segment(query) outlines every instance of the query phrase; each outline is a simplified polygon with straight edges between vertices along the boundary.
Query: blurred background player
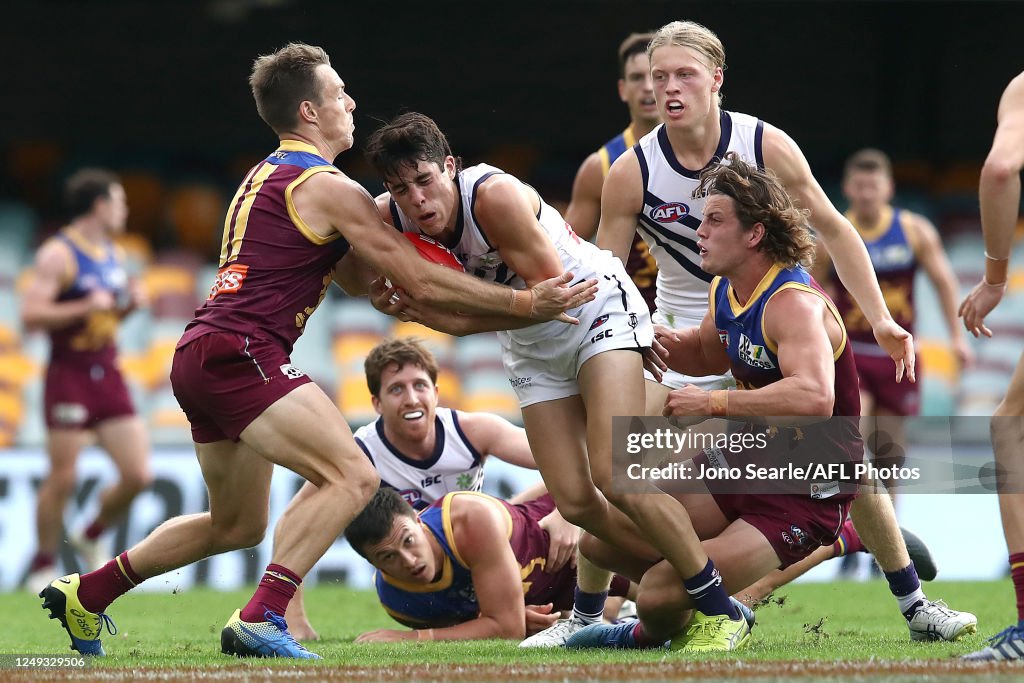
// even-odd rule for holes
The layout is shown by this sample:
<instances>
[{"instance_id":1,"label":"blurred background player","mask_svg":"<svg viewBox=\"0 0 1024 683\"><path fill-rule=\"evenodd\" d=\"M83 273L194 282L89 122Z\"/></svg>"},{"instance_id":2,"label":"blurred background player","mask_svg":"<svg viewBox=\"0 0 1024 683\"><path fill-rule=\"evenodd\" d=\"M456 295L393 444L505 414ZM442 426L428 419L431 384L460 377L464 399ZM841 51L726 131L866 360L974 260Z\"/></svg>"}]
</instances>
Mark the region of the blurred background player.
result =
<instances>
[{"instance_id":1,"label":"blurred background player","mask_svg":"<svg viewBox=\"0 0 1024 683\"><path fill-rule=\"evenodd\" d=\"M846 216L864 241L889 311L899 325L913 333L915 313L914 281L918 266L922 267L936 290L956 361L962 369L972 361L972 354L957 316L958 284L935 227L924 216L893 206L894 186L890 158L877 149L863 149L852 155L845 164L841 191L850 204ZM882 467L903 467L906 452L905 417L919 414L919 384L896 381L888 354L877 345L867 320L849 293L833 276L827 251L820 248L815 269L831 292L844 321L856 362L861 391L862 428L867 448ZM842 574L855 574L860 557L851 553L843 558ZM882 479L895 504L898 480Z\"/></svg>"},{"instance_id":2,"label":"blurred background player","mask_svg":"<svg viewBox=\"0 0 1024 683\"><path fill-rule=\"evenodd\" d=\"M1001 300L1006 291L1009 277L1009 260L1020 207L1021 191L1020 173L1024 167L1024 73L1020 73L1008 84L999 103L997 128L992 146L981 172L979 195L985 247L985 274L963 302L959 310L967 329L976 337L993 335L983 320ZM991 434L996 463L1005 473L1005 488L999 491L999 504L1016 599L1018 622L991 638L987 646L964 657L974 661L1024 660L1024 495L1021 484L1024 480L1024 355L1015 368L1007 394L994 413L991 423Z\"/></svg>"},{"instance_id":3,"label":"blurred background player","mask_svg":"<svg viewBox=\"0 0 1024 683\"><path fill-rule=\"evenodd\" d=\"M414 630L379 629L361 634L355 642L389 642L403 640L457 640L522 637L546 627L551 621L550 611L572 606L576 576L575 568L567 563L556 569L547 566L550 538L538 522L552 513L555 504L548 494L516 505L478 492L449 492L416 515L411 506L393 489L382 488L345 532L352 547L378 569L374 579L380 603L393 618ZM613 595L625 595L630 583L618 576L613 586Z\"/></svg>"},{"instance_id":4,"label":"blurred background player","mask_svg":"<svg viewBox=\"0 0 1024 683\"><path fill-rule=\"evenodd\" d=\"M396 490L415 510L421 511L448 493L459 491L481 491L484 483L484 465L490 455L523 468L536 469L525 431L497 415L481 412L464 412L438 406L438 364L430 352L416 337L384 340L371 350L364 363L367 384L378 419L356 430L353 437L381 476L381 486ZM554 572L573 562L580 529L566 522L553 507L548 514L535 520L550 538L544 566L546 572ZM286 617L291 631L298 640L318 639L304 609L304 597L301 588L289 605ZM541 484L512 497L509 502L514 504L536 499L547 492ZM315 488L307 483L297 496L309 495Z\"/></svg>"},{"instance_id":5,"label":"blurred background player","mask_svg":"<svg viewBox=\"0 0 1024 683\"><path fill-rule=\"evenodd\" d=\"M26 586L37 593L53 578L58 548L64 532L63 510L75 487L77 455L94 438L109 455L118 471L118 479L99 494L99 510L94 520L73 531L69 539L89 571L103 564L108 554L99 541L102 532L123 517L136 495L151 483L148 439L141 418L136 415L127 386L118 367L116 337L120 319L145 302L141 289L125 274L123 253L113 240L125 230L128 208L124 189L113 172L89 167L73 174L65 184L64 192L70 223L40 247L20 315L26 328L47 330L52 344L45 382L44 406L50 469L39 488L36 515L38 547L30 566Z\"/></svg>"},{"instance_id":6,"label":"blurred background player","mask_svg":"<svg viewBox=\"0 0 1024 683\"><path fill-rule=\"evenodd\" d=\"M579 236L593 241L600 221L602 187L612 163L624 152L661 122L653 90L649 59L646 52L652 33L631 33L620 45L618 51L619 74L618 85L619 98L627 105L631 122L624 131L604 144L599 150L588 156L579 169L573 185L571 199L565 213L565 219ZM652 313L655 309L655 292L657 265L644 238L636 232L625 263L626 272L633 280Z\"/></svg>"}]
</instances>

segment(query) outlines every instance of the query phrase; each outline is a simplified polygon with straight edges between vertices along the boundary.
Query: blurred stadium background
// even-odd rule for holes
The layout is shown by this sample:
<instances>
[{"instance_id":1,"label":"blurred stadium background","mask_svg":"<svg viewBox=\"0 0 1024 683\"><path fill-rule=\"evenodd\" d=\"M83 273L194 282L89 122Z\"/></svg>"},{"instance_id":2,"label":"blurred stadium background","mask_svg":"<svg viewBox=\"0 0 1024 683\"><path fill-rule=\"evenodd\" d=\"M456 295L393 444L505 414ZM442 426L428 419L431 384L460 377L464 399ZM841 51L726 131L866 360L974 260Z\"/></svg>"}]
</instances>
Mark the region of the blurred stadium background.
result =
<instances>
[{"instance_id":1,"label":"blurred stadium background","mask_svg":"<svg viewBox=\"0 0 1024 683\"><path fill-rule=\"evenodd\" d=\"M168 515L203 508L205 492L191 453L189 430L166 380L173 345L212 283L225 206L243 172L272 149L274 136L257 117L245 80L253 57L295 39L325 46L356 101L357 149L339 157L338 165L375 193L381 187L357 150L375 125L404 110L420 110L436 118L468 165L484 159L533 183L553 204L566 203L578 163L629 121L615 91L615 48L626 34L687 17L718 31L727 49L725 108L749 112L783 128L799 142L823 186L841 207L838 180L843 158L862 146L880 147L894 158L899 205L923 213L937 225L964 291L981 277L982 253L977 207L977 177L994 128L997 97L1005 83L1024 66L1018 42L1024 7L1016 3L964 2L612 2L516 3L498 8L470 3L434 3L433 10L293 0L208 0L194 3L54 2L16 3L1 30L7 66L0 74L5 103L0 142L0 512L0 551L13 561L0 568L0 590L17 586L33 547L33 490L45 469L42 382L48 341L19 329L18 300L35 247L62 225L58 191L68 174L85 165L105 165L122 175L131 211L124 245L153 305L125 321L121 335L122 362L154 445L157 485L141 497L114 541L119 547L134 542ZM456 340L410 324L398 324L333 288L297 346L293 361L326 389L355 428L374 417L361 367L365 352L386 334L425 336L440 360L443 404L520 419L493 334ZM1024 241L1015 246L1008 297L990 320L997 337L976 344L977 365L958 375L934 293L925 281L918 288L918 327L925 415L986 416L995 408L1024 345ZM947 578L987 578L1001 574L1005 560L994 496L904 496L899 515L934 545ZM255 579L269 554L269 541L254 552L236 553L184 571L178 579L232 587ZM98 481L113 475L102 456L90 452L81 460L82 484L67 517L70 527L92 503ZM364 584L368 574L336 547L314 575ZM986 420L964 421L952 436L965 448L989 449ZM523 484L522 476L498 468L489 475L491 492L504 493ZM286 473L275 484L274 505L278 513L297 486ZM952 537L947 530L954 520L970 520L971 532ZM61 559L72 570L75 560L68 552Z\"/></svg>"}]
</instances>

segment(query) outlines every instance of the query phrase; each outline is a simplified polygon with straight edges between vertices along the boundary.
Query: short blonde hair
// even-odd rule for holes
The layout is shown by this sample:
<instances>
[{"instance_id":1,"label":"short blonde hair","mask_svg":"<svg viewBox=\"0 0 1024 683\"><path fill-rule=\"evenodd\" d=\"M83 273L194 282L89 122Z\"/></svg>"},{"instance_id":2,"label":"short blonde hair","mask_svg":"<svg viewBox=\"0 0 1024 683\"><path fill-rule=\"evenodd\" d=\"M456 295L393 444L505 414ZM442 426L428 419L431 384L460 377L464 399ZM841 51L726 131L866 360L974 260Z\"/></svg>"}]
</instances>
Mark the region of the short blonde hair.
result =
<instances>
[{"instance_id":1,"label":"short blonde hair","mask_svg":"<svg viewBox=\"0 0 1024 683\"><path fill-rule=\"evenodd\" d=\"M653 63L653 53L658 47L675 46L691 48L703 56L710 70L717 68L725 69L725 52L723 44L717 35L710 29L698 23L691 21L674 21L663 26L655 32L648 45L647 52L649 58ZM722 95L719 90L718 100L721 105Z\"/></svg>"}]
</instances>

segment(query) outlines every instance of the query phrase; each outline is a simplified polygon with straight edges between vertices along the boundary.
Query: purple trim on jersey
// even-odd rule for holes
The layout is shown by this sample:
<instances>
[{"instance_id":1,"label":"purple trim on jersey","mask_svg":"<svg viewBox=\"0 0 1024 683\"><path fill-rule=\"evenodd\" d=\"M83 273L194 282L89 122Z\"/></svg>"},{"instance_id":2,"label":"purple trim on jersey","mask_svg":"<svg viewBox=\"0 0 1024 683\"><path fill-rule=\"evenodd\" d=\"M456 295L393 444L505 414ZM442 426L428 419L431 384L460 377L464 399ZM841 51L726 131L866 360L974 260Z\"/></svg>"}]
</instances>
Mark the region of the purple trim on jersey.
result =
<instances>
[{"instance_id":1,"label":"purple trim on jersey","mask_svg":"<svg viewBox=\"0 0 1024 683\"><path fill-rule=\"evenodd\" d=\"M402 222L400 217L400 213L397 204L393 198L389 197L389 207L393 223L393 225L397 231L402 232L404 231Z\"/></svg>"},{"instance_id":2,"label":"purple trim on jersey","mask_svg":"<svg viewBox=\"0 0 1024 683\"><path fill-rule=\"evenodd\" d=\"M765 169L762 146L763 142L764 123L762 120L758 120L756 126L754 136L754 152L757 168L762 171Z\"/></svg>"},{"instance_id":3,"label":"purple trim on jersey","mask_svg":"<svg viewBox=\"0 0 1024 683\"><path fill-rule=\"evenodd\" d=\"M681 175L693 179L698 179L703 170L723 159L727 151L731 140L732 126L731 117L727 111L720 109L720 120L721 134L718 146L712 158L704 168L696 171L685 168L677 159L667 135L667 131L663 123L656 134L662 152L670 167Z\"/></svg>"},{"instance_id":4,"label":"purple trim on jersey","mask_svg":"<svg viewBox=\"0 0 1024 683\"><path fill-rule=\"evenodd\" d=\"M649 183L649 168L645 156L639 143L634 144L633 149L638 160L642 177L643 187L645 195L647 194L647 190Z\"/></svg>"},{"instance_id":5,"label":"purple trim on jersey","mask_svg":"<svg viewBox=\"0 0 1024 683\"><path fill-rule=\"evenodd\" d=\"M435 414L435 448L430 458L426 460L416 460L407 456L400 451L389 441L384 432L383 419L379 417L375 423L375 429L382 442L394 456L407 465L424 470L430 469L438 462L443 453L445 445L445 432L443 424Z\"/></svg>"},{"instance_id":6,"label":"purple trim on jersey","mask_svg":"<svg viewBox=\"0 0 1024 683\"><path fill-rule=\"evenodd\" d=\"M659 232L652 228L649 219L642 213L638 215L640 229L647 233L651 240L659 246L685 270L695 277L709 283L713 280L714 276L703 270L670 245L666 240L680 241L686 240L681 244L695 250L695 242L684 237L671 233L671 237L665 235L665 239L659 238ZM686 242L694 243L694 247L690 247Z\"/></svg>"},{"instance_id":7,"label":"purple trim on jersey","mask_svg":"<svg viewBox=\"0 0 1024 683\"><path fill-rule=\"evenodd\" d=\"M461 241L465 226L464 207L461 192L461 172L456 174L454 181L456 185L458 201L456 221L452 240L447 244L442 243L444 246L453 251Z\"/></svg>"},{"instance_id":8,"label":"purple trim on jersey","mask_svg":"<svg viewBox=\"0 0 1024 683\"><path fill-rule=\"evenodd\" d=\"M459 420L457 411L453 409L447 409L450 411L454 426L456 431L473 456L473 467L478 465L482 462L483 457L478 451L463 431Z\"/></svg>"},{"instance_id":9,"label":"purple trim on jersey","mask_svg":"<svg viewBox=\"0 0 1024 683\"><path fill-rule=\"evenodd\" d=\"M371 454L368 448L365 443L362 439L358 437L353 437L357 445L364 453L371 463L375 466L375 463Z\"/></svg>"},{"instance_id":10,"label":"purple trim on jersey","mask_svg":"<svg viewBox=\"0 0 1024 683\"><path fill-rule=\"evenodd\" d=\"M491 177L500 173L496 171L486 173L476 180L471 191L470 206L470 212L474 222L479 226L480 222L475 213L475 206L477 199L477 193L481 184ZM494 247L481 227L480 232L481 236L489 248L493 250ZM461 231L459 236L461 237Z\"/></svg>"}]
</instances>

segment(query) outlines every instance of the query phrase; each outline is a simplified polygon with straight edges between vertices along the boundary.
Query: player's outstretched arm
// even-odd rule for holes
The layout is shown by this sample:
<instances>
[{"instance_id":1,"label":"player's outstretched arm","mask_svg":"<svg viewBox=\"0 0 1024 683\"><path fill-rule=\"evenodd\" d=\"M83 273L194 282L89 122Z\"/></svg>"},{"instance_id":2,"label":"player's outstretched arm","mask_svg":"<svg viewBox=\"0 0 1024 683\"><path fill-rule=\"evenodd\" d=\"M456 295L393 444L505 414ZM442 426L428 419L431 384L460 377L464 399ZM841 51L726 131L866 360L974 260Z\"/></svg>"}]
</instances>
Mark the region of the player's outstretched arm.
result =
<instances>
[{"instance_id":1,"label":"player's outstretched arm","mask_svg":"<svg viewBox=\"0 0 1024 683\"><path fill-rule=\"evenodd\" d=\"M967 330L977 337L982 334L991 337L992 333L984 323L984 319L998 304L1005 292L1008 278L1010 252L1020 204L1021 186L1020 175L1024 162L1024 72L1013 79L1004 92L999 104L997 128L992 147L982 169L979 191L982 225L985 244L985 275L961 304L959 311Z\"/></svg>"},{"instance_id":2,"label":"player's outstretched arm","mask_svg":"<svg viewBox=\"0 0 1024 683\"><path fill-rule=\"evenodd\" d=\"M833 261L838 278L857 302L873 329L877 342L895 361L897 381L901 379L905 371L911 381L915 381L913 339L909 333L893 321L882 296L864 243L852 225L833 205L814 177L806 159L796 143L783 131L766 123L763 138L764 165L775 173L799 206L810 211L810 222L827 247Z\"/></svg>"},{"instance_id":3,"label":"player's outstretched arm","mask_svg":"<svg viewBox=\"0 0 1024 683\"><path fill-rule=\"evenodd\" d=\"M961 368L969 366L973 359L973 355L959 322L957 313L959 286L952 267L943 249L937 230L924 216L907 212L909 223L914 234L914 238L912 242L917 260L923 268L936 290L949 333L949 340L958 363Z\"/></svg>"},{"instance_id":4,"label":"player's outstretched arm","mask_svg":"<svg viewBox=\"0 0 1024 683\"><path fill-rule=\"evenodd\" d=\"M337 174L321 173L312 176L296 188L293 198L297 212L310 227L317 226L326 233L340 232L366 263L400 287L412 298L445 308L493 314L510 314L539 321L553 319L571 320L563 312L588 300L587 290L591 287L585 283L574 287L561 287L547 281L527 290L518 292L506 287L491 284L419 258L414 247L381 221L372 198L363 188L353 181Z\"/></svg>"}]
</instances>

